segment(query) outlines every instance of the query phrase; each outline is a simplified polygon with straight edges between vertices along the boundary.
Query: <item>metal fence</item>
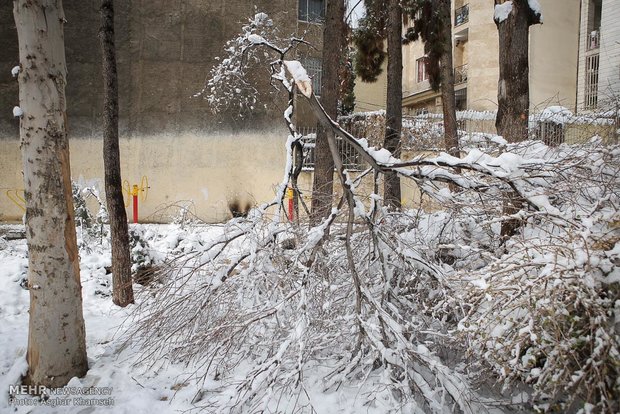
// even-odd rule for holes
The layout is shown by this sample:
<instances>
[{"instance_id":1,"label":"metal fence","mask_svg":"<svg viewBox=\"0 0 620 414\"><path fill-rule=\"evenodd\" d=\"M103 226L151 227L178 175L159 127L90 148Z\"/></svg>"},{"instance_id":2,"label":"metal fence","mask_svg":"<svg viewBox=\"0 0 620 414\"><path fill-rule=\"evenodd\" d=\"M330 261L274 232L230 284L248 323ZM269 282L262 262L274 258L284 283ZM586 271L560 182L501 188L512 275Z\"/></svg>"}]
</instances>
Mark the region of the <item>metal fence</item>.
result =
<instances>
[{"instance_id":1,"label":"metal fence","mask_svg":"<svg viewBox=\"0 0 620 414\"><path fill-rule=\"evenodd\" d=\"M317 128L305 127L307 128L298 128L298 132L304 137L301 139L303 146L303 169L308 170L313 170L315 165L315 152L317 132ZM345 168L349 170L357 171L366 169L367 166L360 155L350 143L338 137L336 139L337 146Z\"/></svg>"},{"instance_id":2,"label":"metal fence","mask_svg":"<svg viewBox=\"0 0 620 414\"><path fill-rule=\"evenodd\" d=\"M576 115L551 111L532 115L529 122L530 138L534 140L541 140L550 147L564 143L570 144L585 143L595 137L600 137L604 143L617 143L620 124L620 112L616 110L598 114ZM403 117L401 148L403 152L435 151L444 149L444 138L443 115L429 113L421 115ZM457 123L462 148L474 147L496 146L495 112L457 111ZM353 136L366 139L372 147L383 142L384 128L368 127L372 124L376 125L384 123L384 116L372 118L365 118L361 116L355 122L349 123L347 129ZM337 145L345 167L349 170L358 171L369 168L353 146L345 140L337 137ZM315 164L316 128L302 128L297 131L303 135L303 169L313 171Z\"/></svg>"},{"instance_id":3,"label":"metal fence","mask_svg":"<svg viewBox=\"0 0 620 414\"><path fill-rule=\"evenodd\" d=\"M597 136L607 143L615 143L618 139L618 132L620 125L620 114L615 110L596 114L592 113L585 115L556 115L546 112L531 115L529 122L530 139L543 141L547 145L554 146L562 143L573 144L584 143ZM411 149L420 150L443 148L443 116L439 114L426 114L413 117L403 117L403 143ZM489 112L462 111L457 113L457 121L461 142L483 142L496 135L495 120L495 113Z\"/></svg>"}]
</instances>

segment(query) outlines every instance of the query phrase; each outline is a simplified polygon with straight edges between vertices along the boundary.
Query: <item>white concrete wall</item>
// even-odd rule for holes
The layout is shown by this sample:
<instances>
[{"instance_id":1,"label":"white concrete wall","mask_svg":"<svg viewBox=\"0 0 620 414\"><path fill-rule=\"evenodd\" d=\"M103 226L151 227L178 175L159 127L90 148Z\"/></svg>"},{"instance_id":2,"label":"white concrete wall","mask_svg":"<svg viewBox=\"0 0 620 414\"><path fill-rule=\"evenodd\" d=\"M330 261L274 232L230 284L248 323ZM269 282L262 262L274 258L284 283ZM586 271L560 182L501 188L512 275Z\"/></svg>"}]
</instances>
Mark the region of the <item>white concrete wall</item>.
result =
<instances>
[{"instance_id":1,"label":"white concrete wall","mask_svg":"<svg viewBox=\"0 0 620 414\"><path fill-rule=\"evenodd\" d=\"M468 80L467 85L468 109L483 111L488 110L497 110L497 84L499 77L499 42L496 25L493 20L493 2L484 0L469 0L469 14L468 65Z\"/></svg>"},{"instance_id":2,"label":"white concrete wall","mask_svg":"<svg viewBox=\"0 0 620 414\"><path fill-rule=\"evenodd\" d=\"M244 205L272 201L274 194L274 189L284 176L286 131L275 131L266 133L253 133L173 136L167 135L121 139L121 156L122 178L133 184L140 184L142 176L147 176L150 187L146 202L139 202L141 221L167 221L178 209L173 207L164 212L164 208L182 201L192 200L198 217L210 222L218 222L229 218L228 202L237 199ZM6 195L7 190L23 189L21 159L18 140L0 140L0 220L21 220L23 213ZM102 143L101 139L72 139L70 143L72 179L80 183L97 186L103 196L103 176ZM126 209L131 218L131 205Z\"/></svg>"},{"instance_id":3,"label":"white concrete wall","mask_svg":"<svg viewBox=\"0 0 620 414\"><path fill-rule=\"evenodd\" d=\"M580 15L580 0L540 0L544 20L543 24L530 27L530 107L533 112L538 112L551 105L561 105L575 112L576 99L577 75Z\"/></svg>"},{"instance_id":4,"label":"white concrete wall","mask_svg":"<svg viewBox=\"0 0 620 414\"><path fill-rule=\"evenodd\" d=\"M387 98L387 57L382 66L382 71L376 82L363 82L359 76L355 80L354 90L355 98L355 112L367 112L381 110L385 110Z\"/></svg>"}]
</instances>

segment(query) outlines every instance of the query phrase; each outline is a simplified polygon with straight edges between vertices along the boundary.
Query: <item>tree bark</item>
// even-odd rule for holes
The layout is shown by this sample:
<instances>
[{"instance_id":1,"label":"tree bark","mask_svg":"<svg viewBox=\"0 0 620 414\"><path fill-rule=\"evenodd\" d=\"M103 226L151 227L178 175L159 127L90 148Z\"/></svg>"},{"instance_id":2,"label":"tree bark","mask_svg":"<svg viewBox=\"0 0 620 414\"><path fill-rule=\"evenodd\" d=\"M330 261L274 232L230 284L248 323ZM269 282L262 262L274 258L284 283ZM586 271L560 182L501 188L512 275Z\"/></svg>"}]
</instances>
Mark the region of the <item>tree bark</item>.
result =
<instances>
[{"instance_id":1,"label":"tree bark","mask_svg":"<svg viewBox=\"0 0 620 414\"><path fill-rule=\"evenodd\" d=\"M322 66L321 102L328 114L333 119L337 118L339 87L338 70L344 43L344 15L345 11L344 0L327 0L326 18L323 37ZM332 206L333 190L334 161L330 152L328 141L328 134L333 134L330 130L326 130L319 122L317 130L316 146L314 150L315 158L310 224L315 225L330 214Z\"/></svg>"},{"instance_id":2,"label":"tree bark","mask_svg":"<svg viewBox=\"0 0 620 414\"><path fill-rule=\"evenodd\" d=\"M103 152L106 201L109 215L111 235L112 266L113 284L113 302L117 305L123 307L134 302L132 285L130 247L129 240L127 218L122 192L118 124L118 80L115 50L114 29L114 15L113 0L101 0L101 26L99 34L102 52L102 70L104 85L103 123Z\"/></svg>"},{"instance_id":3,"label":"tree bark","mask_svg":"<svg viewBox=\"0 0 620 414\"><path fill-rule=\"evenodd\" d=\"M456 157L460 157L457 122L456 117L456 105L455 98L453 58L452 37L451 8L451 4L450 0L439 0L438 5L442 23L441 27L442 33L441 39L445 43L443 49L444 51L440 59L440 67L441 89L444 130L444 141L447 152Z\"/></svg>"},{"instance_id":4,"label":"tree bark","mask_svg":"<svg viewBox=\"0 0 620 414\"><path fill-rule=\"evenodd\" d=\"M498 29L499 41L499 71L498 94L498 111L496 121L496 126L498 134L511 143L522 141L528 139L529 105L529 26L541 23L541 16L530 8L528 0L512 0L512 9L507 18L502 21L494 19ZM524 200L514 192L507 192L503 204L503 215L511 215L517 213L523 206ZM519 219L507 219L502 222L500 233L504 241L515 234L520 225ZM504 0L495 0L495 5L502 4Z\"/></svg>"},{"instance_id":5,"label":"tree bark","mask_svg":"<svg viewBox=\"0 0 620 414\"><path fill-rule=\"evenodd\" d=\"M527 139L528 135L529 100L529 25L540 23L540 15L533 12L530 8L527 0L512 0L512 10L508 17L502 22L495 20L498 29L499 41L499 71L498 94L498 110L496 122L497 133L509 142L519 142ZM494 0L496 5L503 2L499 0Z\"/></svg>"},{"instance_id":6,"label":"tree bark","mask_svg":"<svg viewBox=\"0 0 620 414\"><path fill-rule=\"evenodd\" d=\"M401 149L402 111L402 10L399 0L388 0L388 9L387 38L388 47L387 91L386 114L386 127L384 143L384 147L393 153L394 157L399 158ZM386 206L396 209L401 209L401 198L400 177L394 172L390 171L385 173L384 182L384 198Z\"/></svg>"},{"instance_id":7,"label":"tree bark","mask_svg":"<svg viewBox=\"0 0 620 414\"><path fill-rule=\"evenodd\" d=\"M21 149L26 203L26 223L29 258L28 281L30 295L29 328L27 359L29 368L25 384L50 387L63 387L73 376L84 376L88 368L86 351L78 252L73 209L68 140L66 130L66 109L65 94L66 72L63 27L65 21L61 0L14 0L14 14L18 36L20 65L19 84L19 100L23 114L20 124Z\"/></svg>"}]
</instances>

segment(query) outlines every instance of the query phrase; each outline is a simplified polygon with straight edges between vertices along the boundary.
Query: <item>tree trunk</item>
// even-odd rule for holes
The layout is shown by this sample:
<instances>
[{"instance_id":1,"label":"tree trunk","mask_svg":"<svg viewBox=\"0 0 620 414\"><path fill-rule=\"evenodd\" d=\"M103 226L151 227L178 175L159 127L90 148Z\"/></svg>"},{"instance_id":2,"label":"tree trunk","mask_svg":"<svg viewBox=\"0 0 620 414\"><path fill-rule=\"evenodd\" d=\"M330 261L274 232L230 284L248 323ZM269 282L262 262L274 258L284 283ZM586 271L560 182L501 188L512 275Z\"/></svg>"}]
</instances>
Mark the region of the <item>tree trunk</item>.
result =
<instances>
[{"instance_id":1,"label":"tree trunk","mask_svg":"<svg viewBox=\"0 0 620 414\"><path fill-rule=\"evenodd\" d=\"M322 62L322 68L321 103L332 119L337 119L337 113L339 85L338 70L344 43L344 15L345 11L344 0L327 0L326 18L323 37ZM330 152L327 134L333 134L319 124L314 152L315 158L310 224L315 225L330 214L332 206L333 190L334 161Z\"/></svg>"},{"instance_id":2,"label":"tree trunk","mask_svg":"<svg viewBox=\"0 0 620 414\"><path fill-rule=\"evenodd\" d=\"M105 191L110 223L111 239L113 287L113 302L122 307L134 302L131 272L131 262L127 218L122 192L118 124L118 83L114 37L114 15L113 0L101 0L101 26L99 35L101 43L102 54L104 90L103 125L103 153L105 177Z\"/></svg>"},{"instance_id":3,"label":"tree trunk","mask_svg":"<svg viewBox=\"0 0 620 414\"><path fill-rule=\"evenodd\" d=\"M399 158L401 147L402 113L402 10L399 0L388 0L387 46L388 52L386 119L386 129L384 143L384 147L393 153L394 157ZM386 206L396 209L401 209L401 196L400 179L395 172L386 172L384 179L384 198Z\"/></svg>"},{"instance_id":4,"label":"tree trunk","mask_svg":"<svg viewBox=\"0 0 620 414\"><path fill-rule=\"evenodd\" d=\"M498 95L498 111L496 121L497 132L509 142L519 142L528 139L529 103L529 26L541 23L541 15L531 9L527 0L512 0L512 9L506 18L502 21L495 19L499 36L499 70ZM503 204L503 215L511 215L517 213L522 207L524 200L514 192L507 192ZM520 225L519 221L515 219L503 220L500 233L504 241L515 234ZM504 0L495 0L495 5L503 4Z\"/></svg>"},{"instance_id":5,"label":"tree trunk","mask_svg":"<svg viewBox=\"0 0 620 414\"><path fill-rule=\"evenodd\" d=\"M496 121L497 132L509 142L518 142L528 138L529 94L529 25L540 23L540 15L534 13L530 8L527 0L512 0L512 10L507 18L502 21L495 20L498 29L499 39L499 71L498 94L498 111ZM495 0L496 6L501 0Z\"/></svg>"},{"instance_id":6,"label":"tree trunk","mask_svg":"<svg viewBox=\"0 0 620 414\"><path fill-rule=\"evenodd\" d=\"M23 114L20 124L21 147L26 205L26 223L29 258L28 281L30 295L29 328L27 359L29 368L25 383L50 387L63 387L73 376L84 376L88 369L86 351L78 252L73 209L68 140L66 130L66 111L65 92L66 72L63 27L65 21L61 0L15 0L14 13L19 43L20 70L19 79L19 99Z\"/></svg>"},{"instance_id":7,"label":"tree trunk","mask_svg":"<svg viewBox=\"0 0 620 414\"><path fill-rule=\"evenodd\" d=\"M447 152L456 157L460 156L456 115L456 104L455 100L453 58L452 37L451 8L451 4L450 0L441 0L438 2L439 12L442 22L441 28L442 32L441 40L445 42L440 62L441 94L442 100L444 131L444 141Z\"/></svg>"}]
</instances>

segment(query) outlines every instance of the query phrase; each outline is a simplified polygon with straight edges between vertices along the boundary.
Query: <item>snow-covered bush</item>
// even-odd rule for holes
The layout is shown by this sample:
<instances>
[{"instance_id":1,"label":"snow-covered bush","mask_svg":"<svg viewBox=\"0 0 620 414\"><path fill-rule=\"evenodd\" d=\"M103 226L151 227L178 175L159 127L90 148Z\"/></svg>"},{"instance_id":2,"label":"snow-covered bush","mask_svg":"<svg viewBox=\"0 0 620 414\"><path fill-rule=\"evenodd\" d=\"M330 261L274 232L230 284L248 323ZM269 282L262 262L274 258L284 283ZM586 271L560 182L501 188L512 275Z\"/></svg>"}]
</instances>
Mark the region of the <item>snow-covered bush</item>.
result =
<instances>
[{"instance_id":1,"label":"snow-covered bush","mask_svg":"<svg viewBox=\"0 0 620 414\"><path fill-rule=\"evenodd\" d=\"M108 224L108 216L106 207L104 203L101 199L97 188L89 186L83 187L74 182L72 184L72 191L74 207L74 215L77 229L78 243L79 249L89 251L94 244L101 245L103 240L107 236L107 231L103 224ZM92 213L88 205L88 200L95 200L98 210L96 216Z\"/></svg>"},{"instance_id":2,"label":"snow-covered bush","mask_svg":"<svg viewBox=\"0 0 620 414\"><path fill-rule=\"evenodd\" d=\"M503 379L506 390L520 380L533 385L535 392L532 398L543 408L555 412L573 412L585 404L599 412L618 412L620 395L620 267L620 148L590 144L578 147L563 146L556 150L538 148L536 152L554 166L553 170L532 178L538 189L550 202L544 214L520 212L523 223L520 233L506 243L505 251L477 268L468 267L451 275L451 285L456 288L448 301L463 311L463 316L458 325L459 334L467 343L470 356L486 363Z\"/></svg>"},{"instance_id":3,"label":"snow-covered bush","mask_svg":"<svg viewBox=\"0 0 620 414\"><path fill-rule=\"evenodd\" d=\"M260 208L229 222L217 237L168 262L165 275L168 282L142 305L132 337L142 343L144 359L182 361L192 367L189 374L206 380L234 381L227 373L236 372L238 393L227 405L233 411L278 410L292 394L306 410L311 403L304 387L318 387L328 393L342 386L358 386L371 405L389 410L432 411L436 403L461 412L484 412L490 406L510 405L512 388L533 387L521 403L552 411L573 412L582 407L613 413L618 395L619 242L620 148L595 145L550 147L531 142L507 147L499 159L478 153L463 177L488 184L452 193L446 187L435 194L443 204L443 211L429 212L422 210L393 214L371 205L353 226L345 209L336 209L328 221L312 229L271 221ZM530 204L516 214L522 223L519 233L504 243L499 237L502 209L501 193L493 184L509 178ZM485 379L496 378L504 383L504 394L485 398L475 392L473 372ZM496 171L491 177L475 172L483 165ZM326 378L320 384L303 382L319 373Z\"/></svg>"},{"instance_id":4,"label":"snow-covered bush","mask_svg":"<svg viewBox=\"0 0 620 414\"><path fill-rule=\"evenodd\" d=\"M134 275L139 272L149 269L154 263L154 261L150 253L149 243L144 234L145 231L143 226L133 226L129 227L129 235L130 249L132 268L131 270Z\"/></svg>"}]
</instances>

